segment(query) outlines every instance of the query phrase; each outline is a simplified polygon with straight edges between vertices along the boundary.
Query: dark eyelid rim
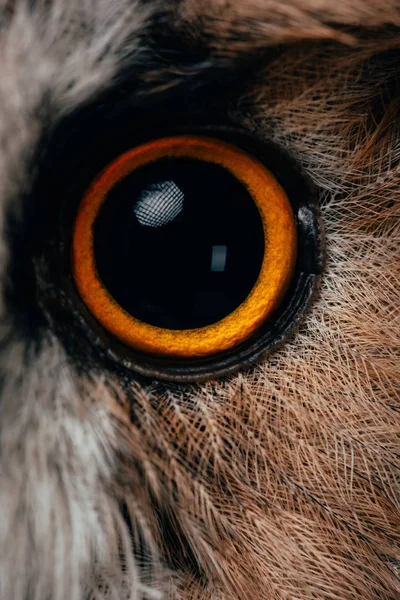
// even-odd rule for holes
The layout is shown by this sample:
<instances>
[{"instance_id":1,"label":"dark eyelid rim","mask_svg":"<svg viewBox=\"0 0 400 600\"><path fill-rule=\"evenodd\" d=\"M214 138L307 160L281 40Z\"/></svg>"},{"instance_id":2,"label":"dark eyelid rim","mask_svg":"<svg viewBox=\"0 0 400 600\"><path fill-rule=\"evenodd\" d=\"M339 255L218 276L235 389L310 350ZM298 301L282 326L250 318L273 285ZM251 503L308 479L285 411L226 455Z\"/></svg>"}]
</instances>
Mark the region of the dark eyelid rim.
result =
<instances>
[{"instance_id":1,"label":"dark eyelid rim","mask_svg":"<svg viewBox=\"0 0 400 600\"><path fill-rule=\"evenodd\" d=\"M70 247L69 234L63 227L62 280L63 295L77 325L83 334L104 358L119 366L148 378L184 383L199 382L219 378L250 367L272 352L293 334L318 292L324 261L324 242L323 227L312 186L295 162L277 146L263 141L236 126L228 125L216 125L164 129L149 133L131 144L136 145L146 140L185 133L214 136L233 143L254 155L269 168L284 188L292 204L298 232L298 258L294 278L282 304L271 319L267 320L260 329L247 340L232 350L199 359L175 359L146 355L122 344L105 331L84 306L71 279L69 252Z\"/></svg>"}]
</instances>

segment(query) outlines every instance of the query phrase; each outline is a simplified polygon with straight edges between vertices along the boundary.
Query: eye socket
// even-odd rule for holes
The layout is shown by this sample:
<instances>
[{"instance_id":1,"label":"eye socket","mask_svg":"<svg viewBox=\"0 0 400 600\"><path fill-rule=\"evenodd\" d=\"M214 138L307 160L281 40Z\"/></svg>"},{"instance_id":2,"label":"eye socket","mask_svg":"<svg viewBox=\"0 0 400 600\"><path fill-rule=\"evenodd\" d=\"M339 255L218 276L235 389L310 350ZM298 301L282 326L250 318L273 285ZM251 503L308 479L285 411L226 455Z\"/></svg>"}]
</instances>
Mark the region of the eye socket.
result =
<instances>
[{"instance_id":1,"label":"eye socket","mask_svg":"<svg viewBox=\"0 0 400 600\"><path fill-rule=\"evenodd\" d=\"M79 293L84 303L95 318L113 337L129 347L149 355L187 359L212 356L233 350L256 333L278 308L289 286L296 264L297 236L294 214L286 193L270 171L257 158L225 141L200 135L179 135L146 143L126 152L106 167L86 192L78 209L72 239L72 272Z\"/></svg>"}]
</instances>

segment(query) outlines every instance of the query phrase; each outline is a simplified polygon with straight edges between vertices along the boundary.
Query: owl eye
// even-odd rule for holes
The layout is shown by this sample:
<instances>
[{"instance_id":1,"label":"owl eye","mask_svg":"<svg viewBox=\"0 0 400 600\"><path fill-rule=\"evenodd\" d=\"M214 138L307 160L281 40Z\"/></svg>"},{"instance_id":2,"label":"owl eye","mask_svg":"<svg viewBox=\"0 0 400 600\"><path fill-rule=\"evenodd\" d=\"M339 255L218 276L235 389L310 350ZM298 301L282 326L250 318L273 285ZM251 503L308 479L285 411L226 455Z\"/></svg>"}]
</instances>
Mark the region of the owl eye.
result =
<instances>
[{"instance_id":1,"label":"owl eye","mask_svg":"<svg viewBox=\"0 0 400 600\"><path fill-rule=\"evenodd\" d=\"M296 231L292 209L285 193L270 172L253 157L222 141L201 137L179 136L146 144L125 153L105 169L86 194L80 207L74 233L73 260L75 281L85 304L100 323L123 343L149 353L187 357L206 356L232 348L250 336L278 305L290 281L296 257Z\"/></svg>"},{"instance_id":2,"label":"owl eye","mask_svg":"<svg viewBox=\"0 0 400 600\"><path fill-rule=\"evenodd\" d=\"M169 360L180 379L191 378L196 361L211 366L214 360L232 362L232 356L246 354L243 349L262 337L293 285L298 249L298 227L295 214L286 192L269 169L251 153L223 140L203 135L176 135L145 143L125 152L107 166L88 188L78 207L72 235L72 272L76 287L85 306L110 339L119 344L118 356L130 352L143 358L133 361L133 369L144 362L157 365L157 377ZM125 356L124 364L131 363Z\"/></svg>"}]
</instances>

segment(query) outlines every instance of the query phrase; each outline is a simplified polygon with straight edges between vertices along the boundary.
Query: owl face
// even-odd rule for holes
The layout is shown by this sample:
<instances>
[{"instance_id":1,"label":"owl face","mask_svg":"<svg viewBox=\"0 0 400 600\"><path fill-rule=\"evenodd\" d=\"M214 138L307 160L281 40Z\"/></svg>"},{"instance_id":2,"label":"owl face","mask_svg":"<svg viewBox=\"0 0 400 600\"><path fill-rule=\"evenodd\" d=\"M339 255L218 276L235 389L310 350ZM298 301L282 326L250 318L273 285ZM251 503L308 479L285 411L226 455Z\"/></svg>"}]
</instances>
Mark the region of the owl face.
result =
<instances>
[{"instance_id":1,"label":"owl face","mask_svg":"<svg viewBox=\"0 0 400 600\"><path fill-rule=\"evenodd\" d=\"M107 0L23 0L3 3L0 13L0 267L1 271L0 530L0 597L10 600L284 600L395 599L399 593L398 395L399 373L399 182L398 79L400 10L394 0L356 2L183 0L177 1ZM217 334L227 339L226 321L250 296L264 264L282 265L281 254L266 262L264 252L272 247L271 203L261 209L255 192L247 196L224 162L235 151L239 171L251 159L281 200L289 215L282 244L287 267L271 311L238 341L201 352L184 338L176 353L168 331L184 332L220 323ZM232 248L239 247L236 275L196 313L181 278L150 261L155 247L166 257L190 220L190 243L197 257L213 223L228 229L231 242L209 241L212 274L222 274ZM104 264L102 279L136 320L167 331L165 350L149 348L150 332L139 328L133 344L96 311L102 291L86 295L89 271L80 271L92 248L99 248L93 282ZM162 175L133 169L139 148L177 137L213 140L216 147L203 170L186 153L179 164L161 163ZM98 231L89 220L86 253L78 254L87 238L75 230L92 199L109 197L99 185L122 156L135 178L135 204L126 203L134 188L125 187L120 200L105 205ZM125 272L122 258L132 219L139 267ZM197 198L199 212L183 221L185 193ZM164 239L155 229L179 222L181 229ZM220 204L225 196L237 204L236 218L231 204Z\"/></svg>"}]
</instances>

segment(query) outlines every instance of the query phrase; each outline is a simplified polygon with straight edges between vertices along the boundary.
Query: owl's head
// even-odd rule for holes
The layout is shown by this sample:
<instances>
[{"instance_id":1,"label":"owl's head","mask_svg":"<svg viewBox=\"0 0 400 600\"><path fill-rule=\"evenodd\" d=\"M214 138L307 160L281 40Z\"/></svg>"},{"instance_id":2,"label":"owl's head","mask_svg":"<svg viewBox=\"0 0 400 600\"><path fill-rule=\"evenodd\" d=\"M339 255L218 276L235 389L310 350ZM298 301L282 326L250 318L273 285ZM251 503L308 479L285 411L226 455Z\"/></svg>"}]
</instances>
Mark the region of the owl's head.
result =
<instances>
[{"instance_id":1,"label":"owl's head","mask_svg":"<svg viewBox=\"0 0 400 600\"><path fill-rule=\"evenodd\" d=\"M395 0L324 1L318 0L10 0L0 7L0 592L3 600L378 600L393 600L399 596L399 275L399 127L400 7Z\"/></svg>"}]
</instances>

